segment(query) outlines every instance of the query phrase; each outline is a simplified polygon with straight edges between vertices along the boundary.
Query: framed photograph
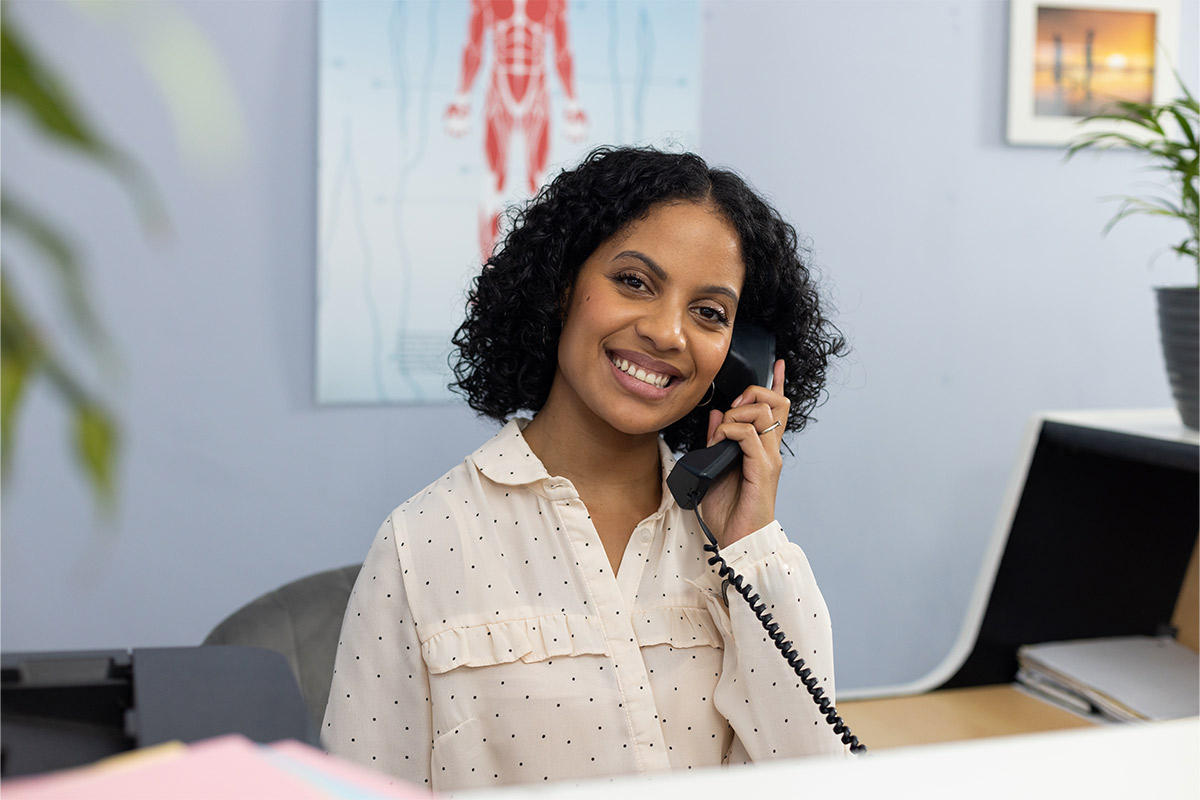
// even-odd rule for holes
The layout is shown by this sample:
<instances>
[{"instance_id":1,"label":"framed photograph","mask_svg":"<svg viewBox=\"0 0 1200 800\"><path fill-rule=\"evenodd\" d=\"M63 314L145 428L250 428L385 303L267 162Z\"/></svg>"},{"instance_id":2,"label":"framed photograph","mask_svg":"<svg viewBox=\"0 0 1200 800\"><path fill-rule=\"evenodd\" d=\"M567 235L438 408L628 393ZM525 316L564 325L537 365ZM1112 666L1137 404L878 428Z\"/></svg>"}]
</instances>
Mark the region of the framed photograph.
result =
<instances>
[{"instance_id":1,"label":"framed photograph","mask_svg":"<svg viewBox=\"0 0 1200 800\"><path fill-rule=\"evenodd\" d=\"M1108 104L1120 100L1161 103L1174 97L1178 90L1172 68L1178 49L1178 0L1011 0L1007 137L1010 144L1062 145L1087 130L1119 129L1120 123L1093 122L1080 126L1082 118L1102 111Z\"/></svg>"}]
</instances>

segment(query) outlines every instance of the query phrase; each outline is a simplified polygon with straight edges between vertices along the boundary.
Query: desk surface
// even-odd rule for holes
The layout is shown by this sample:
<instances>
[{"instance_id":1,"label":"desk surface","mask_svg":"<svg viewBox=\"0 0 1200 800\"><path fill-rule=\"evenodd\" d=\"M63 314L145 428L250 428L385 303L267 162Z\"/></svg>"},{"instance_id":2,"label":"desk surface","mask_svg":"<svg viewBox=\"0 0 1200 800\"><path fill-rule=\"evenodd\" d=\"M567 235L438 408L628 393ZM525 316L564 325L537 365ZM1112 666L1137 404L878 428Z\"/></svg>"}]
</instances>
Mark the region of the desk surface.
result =
<instances>
[{"instance_id":1,"label":"desk surface","mask_svg":"<svg viewBox=\"0 0 1200 800\"><path fill-rule=\"evenodd\" d=\"M839 702L836 707L855 735L872 751L897 747L1071 729L1097 727L1094 723L1029 695L1012 685L1002 685L944 690L920 695Z\"/></svg>"},{"instance_id":2,"label":"desk surface","mask_svg":"<svg viewBox=\"0 0 1200 800\"><path fill-rule=\"evenodd\" d=\"M816 758L782 761L750 766L593 781L575 787L566 782L463 793L457 796L491 800L604 800L618 796L627 800L661 800L665 797L863 797L1008 800L1015 797L1062 798L1124 798L1144 796L1193 800L1200 795L1200 770L1196 769L1200 750L1200 723L1194 719L1142 724L1091 726L1087 729L890 750L861 758L832 759Z\"/></svg>"}]
</instances>

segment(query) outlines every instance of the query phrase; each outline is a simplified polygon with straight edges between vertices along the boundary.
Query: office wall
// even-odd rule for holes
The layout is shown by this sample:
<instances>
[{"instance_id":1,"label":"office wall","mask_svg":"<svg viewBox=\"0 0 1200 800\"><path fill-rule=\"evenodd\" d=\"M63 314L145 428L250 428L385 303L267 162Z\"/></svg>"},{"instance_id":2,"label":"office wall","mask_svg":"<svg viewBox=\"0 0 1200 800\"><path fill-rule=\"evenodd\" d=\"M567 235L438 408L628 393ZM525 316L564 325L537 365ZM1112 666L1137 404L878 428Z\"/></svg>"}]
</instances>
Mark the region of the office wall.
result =
<instances>
[{"instance_id":1,"label":"office wall","mask_svg":"<svg viewBox=\"0 0 1200 800\"><path fill-rule=\"evenodd\" d=\"M706 8L702 139L708 158L737 167L784 209L810 239L854 350L835 376L817 424L794 442L781 485L778 516L814 564L834 616L842 690L914 680L937 664L955 637L999 506L1025 419L1036 409L1163 406L1170 403L1157 348L1150 286L1188 276L1164 257L1153 270L1145 262L1169 235L1156 221L1132 220L1101 238L1111 207L1096 200L1141 180L1138 161L1126 153L1062 163L1059 151L1004 144L1008 4L1002 2L817 0L810 2L712 2ZM4 191L19 191L71 231L90 271L93 296L116 341L124 369L109 391L126 427L118 515L112 524L97 523L87 491L70 465L63 412L43 388L32 395L3 494L2 646L6 650L191 645L240 603L297 576L360 559L386 512L471 451L492 430L462 406L317 408L313 402L316 6L300 2L184 2L226 62L245 116L249 159L227 176L197 173L180 156L163 103L122 39L61 4L17 1L9 9L66 75L99 127L138 154L165 193L174 235L149 242L120 189L104 174L31 140L26 123L5 111L1 166ZM1196 87L1197 47L1186 34L1179 62ZM1183 1L1182 30L1197 30L1197 1Z\"/></svg>"}]
</instances>

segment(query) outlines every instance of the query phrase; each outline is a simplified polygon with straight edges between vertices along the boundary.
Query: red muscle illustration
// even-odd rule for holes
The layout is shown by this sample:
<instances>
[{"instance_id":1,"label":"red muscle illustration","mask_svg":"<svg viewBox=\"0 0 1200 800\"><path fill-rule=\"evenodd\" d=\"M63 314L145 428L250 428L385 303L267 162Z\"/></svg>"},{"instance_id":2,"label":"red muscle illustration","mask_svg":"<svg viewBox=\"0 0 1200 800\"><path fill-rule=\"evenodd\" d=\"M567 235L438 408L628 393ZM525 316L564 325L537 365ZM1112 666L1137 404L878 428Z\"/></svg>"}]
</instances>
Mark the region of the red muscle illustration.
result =
<instances>
[{"instance_id":1,"label":"red muscle illustration","mask_svg":"<svg viewBox=\"0 0 1200 800\"><path fill-rule=\"evenodd\" d=\"M490 32L494 54L484 102L484 150L491 181L480 210L479 241L483 258L490 254L498 233L501 198L506 186L506 163L511 134L515 128L523 133L526 147L527 185L530 192L536 192L543 179L550 149L549 98L545 65L547 36L554 36L554 63L567 99L564 115L566 136L574 143L585 139L587 119L575 96L572 56L568 41L567 0L471 0L467 39L462 58L462 69L458 92L445 114L446 130L453 136L464 136L469 129L470 113L468 94L481 66L485 35Z\"/></svg>"}]
</instances>

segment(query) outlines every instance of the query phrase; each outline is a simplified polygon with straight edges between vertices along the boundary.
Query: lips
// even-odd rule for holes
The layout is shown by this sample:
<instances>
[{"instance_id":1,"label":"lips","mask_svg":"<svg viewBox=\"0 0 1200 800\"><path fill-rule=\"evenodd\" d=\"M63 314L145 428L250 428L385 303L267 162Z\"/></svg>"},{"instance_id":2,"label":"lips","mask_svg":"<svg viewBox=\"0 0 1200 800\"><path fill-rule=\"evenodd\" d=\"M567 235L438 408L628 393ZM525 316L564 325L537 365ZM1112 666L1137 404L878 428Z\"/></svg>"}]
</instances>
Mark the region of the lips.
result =
<instances>
[{"instance_id":1,"label":"lips","mask_svg":"<svg viewBox=\"0 0 1200 800\"><path fill-rule=\"evenodd\" d=\"M634 365L622 358L617 357L611 359L612 363L620 370L642 382L649 384L658 388L664 388L670 380L670 376L660 375L647 371Z\"/></svg>"},{"instance_id":2,"label":"lips","mask_svg":"<svg viewBox=\"0 0 1200 800\"><path fill-rule=\"evenodd\" d=\"M664 370L660 372L648 369L614 353L609 353L609 360L616 368L639 381L659 389L666 388L675 376L668 373Z\"/></svg>"}]
</instances>

